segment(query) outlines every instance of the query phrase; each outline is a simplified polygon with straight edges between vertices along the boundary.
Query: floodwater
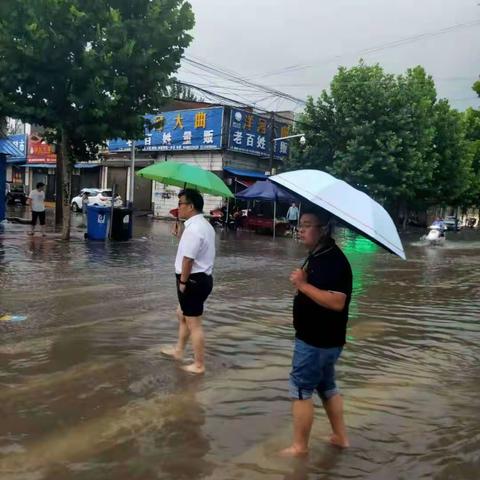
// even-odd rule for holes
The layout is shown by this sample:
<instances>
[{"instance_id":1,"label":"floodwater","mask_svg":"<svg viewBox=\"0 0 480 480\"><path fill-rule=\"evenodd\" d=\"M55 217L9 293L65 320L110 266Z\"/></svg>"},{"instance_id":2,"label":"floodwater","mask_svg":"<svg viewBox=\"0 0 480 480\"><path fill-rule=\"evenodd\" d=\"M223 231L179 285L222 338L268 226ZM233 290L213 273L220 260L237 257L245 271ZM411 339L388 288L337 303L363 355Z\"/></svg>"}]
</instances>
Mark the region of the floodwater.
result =
<instances>
[{"instance_id":1,"label":"floodwater","mask_svg":"<svg viewBox=\"0 0 480 480\"><path fill-rule=\"evenodd\" d=\"M196 378L181 371L175 362L159 355L159 346L176 340L175 293L172 271L176 242L169 234L169 224L144 218L136 221L134 241L108 244L85 242L76 227L72 241L65 245L54 236L26 238L24 225L7 225L0 235L1 314L25 315L25 321L0 321L0 479L9 480L291 479L480 479L480 236L473 231L452 235L445 248L431 248L418 241L420 232L404 239L409 260L405 263L363 239L340 234L340 242L353 265L355 290L347 345L338 365L338 383L343 392L352 447L344 452L324 443L330 428L321 408L317 408L309 458L300 460L278 458L275 453L290 443L291 427L287 385L293 337L290 314L293 292L287 276L303 260L303 247L290 238L271 239L246 232L218 233L218 251L214 291L208 303L204 320L207 337L207 374Z\"/></svg>"}]
</instances>

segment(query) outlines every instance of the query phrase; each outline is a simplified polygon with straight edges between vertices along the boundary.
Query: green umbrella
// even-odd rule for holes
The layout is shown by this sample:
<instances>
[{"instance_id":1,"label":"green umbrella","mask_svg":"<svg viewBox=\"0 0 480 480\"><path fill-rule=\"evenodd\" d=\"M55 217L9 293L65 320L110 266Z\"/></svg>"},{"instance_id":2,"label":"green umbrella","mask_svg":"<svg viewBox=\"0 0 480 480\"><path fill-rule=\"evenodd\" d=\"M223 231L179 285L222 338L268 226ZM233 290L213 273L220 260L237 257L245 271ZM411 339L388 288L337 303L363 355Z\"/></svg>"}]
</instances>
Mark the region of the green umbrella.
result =
<instances>
[{"instance_id":1,"label":"green umbrella","mask_svg":"<svg viewBox=\"0 0 480 480\"><path fill-rule=\"evenodd\" d=\"M181 188L194 188L204 193L225 197L233 197L232 193L222 180L212 172L193 165L167 161L153 164L140 170L137 175L169 185L177 186Z\"/></svg>"}]
</instances>

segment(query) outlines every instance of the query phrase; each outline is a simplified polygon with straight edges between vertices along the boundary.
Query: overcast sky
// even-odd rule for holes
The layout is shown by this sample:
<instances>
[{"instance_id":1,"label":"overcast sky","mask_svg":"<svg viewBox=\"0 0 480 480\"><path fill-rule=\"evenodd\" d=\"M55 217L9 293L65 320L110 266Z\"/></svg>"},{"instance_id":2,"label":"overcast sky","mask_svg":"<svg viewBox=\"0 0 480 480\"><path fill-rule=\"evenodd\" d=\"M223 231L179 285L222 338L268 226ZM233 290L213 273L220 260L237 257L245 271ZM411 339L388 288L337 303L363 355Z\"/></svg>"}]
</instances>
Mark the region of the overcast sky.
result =
<instances>
[{"instance_id":1,"label":"overcast sky","mask_svg":"<svg viewBox=\"0 0 480 480\"><path fill-rule=\"evenodd\" d=\"M318 96L322 89L327 88L339 65L352 66L362 57L368 63L380 63L387 72L400 73L420 63L434 77L440 97L447 97L456 108L462 110L469 106L479 107L480 103L470 87L480 74L480 0L206 0L190 0L196 17L196 25L193 32L194 39L185 56L208 62L239 73L250 80L284 91L302 99L309 95ZM185 64L178 75L181 79L205 86L220 85L219 92L232 97L232 84L199 71ZM431 35L413 42L371 53L358 53L363 50L421 34L435 32L460 24L469 24L479 22L472 26L457 27L442 35ZM269 98L257 103L267 109L294 108L294 104ZM237 93L252 103L268 95L238 89Z\"/></svg>"}]
</instances>

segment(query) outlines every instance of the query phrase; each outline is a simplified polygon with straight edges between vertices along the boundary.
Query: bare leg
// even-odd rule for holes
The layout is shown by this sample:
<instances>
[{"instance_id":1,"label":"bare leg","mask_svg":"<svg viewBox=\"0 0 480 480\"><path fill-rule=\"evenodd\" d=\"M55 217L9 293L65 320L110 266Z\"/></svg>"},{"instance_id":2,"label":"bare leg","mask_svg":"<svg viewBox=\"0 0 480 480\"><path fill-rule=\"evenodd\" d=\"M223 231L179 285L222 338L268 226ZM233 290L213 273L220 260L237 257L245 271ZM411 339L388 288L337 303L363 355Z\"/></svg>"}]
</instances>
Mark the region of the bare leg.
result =
<instances>
[{"instance_id":1,"label":"bare leg","mask_svg":"<svg viewBox=\"0 0 480 480\"><path fill-rule=\"evenodd\" d=\"M192 340L192 344L194 352L194 363L183 367L184 370L191 373L195 373L200 374L205 372L204 355L204 344L205 344L203 328L201 322L201 317L185 317L187 326L190 331Z\"/></svg>"},{"instance_id":2,"label":"bare leg","mask_svg":"<svg viewBox=\"0 0 480 480\"><path fill-rule=\"evenodd\" d=\"M333 445L345 448L350 446L346 431L343 412L343 400L340 394L336 394L328 400L323 402L324 407L331 425L333 433L330 438L330 441Z\"/></svg>"},{"instance_id":3,"label":"bare leg","mask_svg":"<svg viewBox=\"0 0 480 480\"><path fill-rule=\"evenodd\" d=\"M161 349L161 352L167 355L172 356L178 360L182 359L186 345L190 336L190 332L188 327L186 323L186 320L180 307L178 305L176 312L179 323L178 338L177 344L174 346L167 346Z\"/></svg>"},{"instance_id":4,"label":"bare leg","mask_svg":"<svg viewBox=\"0 0 480 480\"><path fill-rule=\"evenodd\" d=\"M46 235L46 227L45 225L41 225L40 229L41 227L41 231L42 235L44 238Z\"/></svg>"},{"instance_id":5,"label":"bare leg","mask_svg":"<svg viewBox=\"0 0 480 480\"><path fill-rule=\"evenodd\" d=\"M309 439L314 417L314 408L312 399L308 399L306 400L294 400L292 404L292 408L294 431L294 436L292 445L279 453L283 456L300 456L308 454L308 447Z\"/></svg>"}]
</instances>

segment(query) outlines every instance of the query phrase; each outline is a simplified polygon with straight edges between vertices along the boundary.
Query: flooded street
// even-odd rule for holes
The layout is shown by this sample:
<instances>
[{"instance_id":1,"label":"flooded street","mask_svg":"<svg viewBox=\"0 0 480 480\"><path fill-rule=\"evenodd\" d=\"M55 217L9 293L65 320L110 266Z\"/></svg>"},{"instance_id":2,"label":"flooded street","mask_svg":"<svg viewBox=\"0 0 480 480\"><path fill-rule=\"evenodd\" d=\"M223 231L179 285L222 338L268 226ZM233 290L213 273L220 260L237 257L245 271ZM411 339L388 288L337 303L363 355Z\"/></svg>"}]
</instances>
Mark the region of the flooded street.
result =
<instances>
[{"instance_id":1,"label":"flooded street","mask_svg":"<svg viewBox=\"0 0 480 480\"><path fill-rule=\"evenodd\" d=\"M281 460L274 453L290 443L291 419L287 385L293 342L291 311L293 292L287 276L304 258L303 246L288 238L273 239L247 232L217 232L217 256L214 291L207 304L204 322L207 338L207 373L199 379L181 371L177 364L159 353L159 346L176 341L176 297L173 269L177 241L169 234L170 224L141 217L136 221L133 241L122 243L84 242L81 231L74 227L74 238L67 245L54 236L27 238L25 225L7 225L0 237L0 314L26 315L25 321L0 321L0 479L9 480L286 479L480 479L480 234L472 231L451 235L444 248L425 247L418 239L420 233L405 238L407 263L383 251L368 241L339 232L339 241L351 262L354 273L354 294L347 345L338 365L338 383L343 393L352 448L342 452L324 443L330 429L322 408L317 408L309 459Z\"/></svg>"}]
</instances>

